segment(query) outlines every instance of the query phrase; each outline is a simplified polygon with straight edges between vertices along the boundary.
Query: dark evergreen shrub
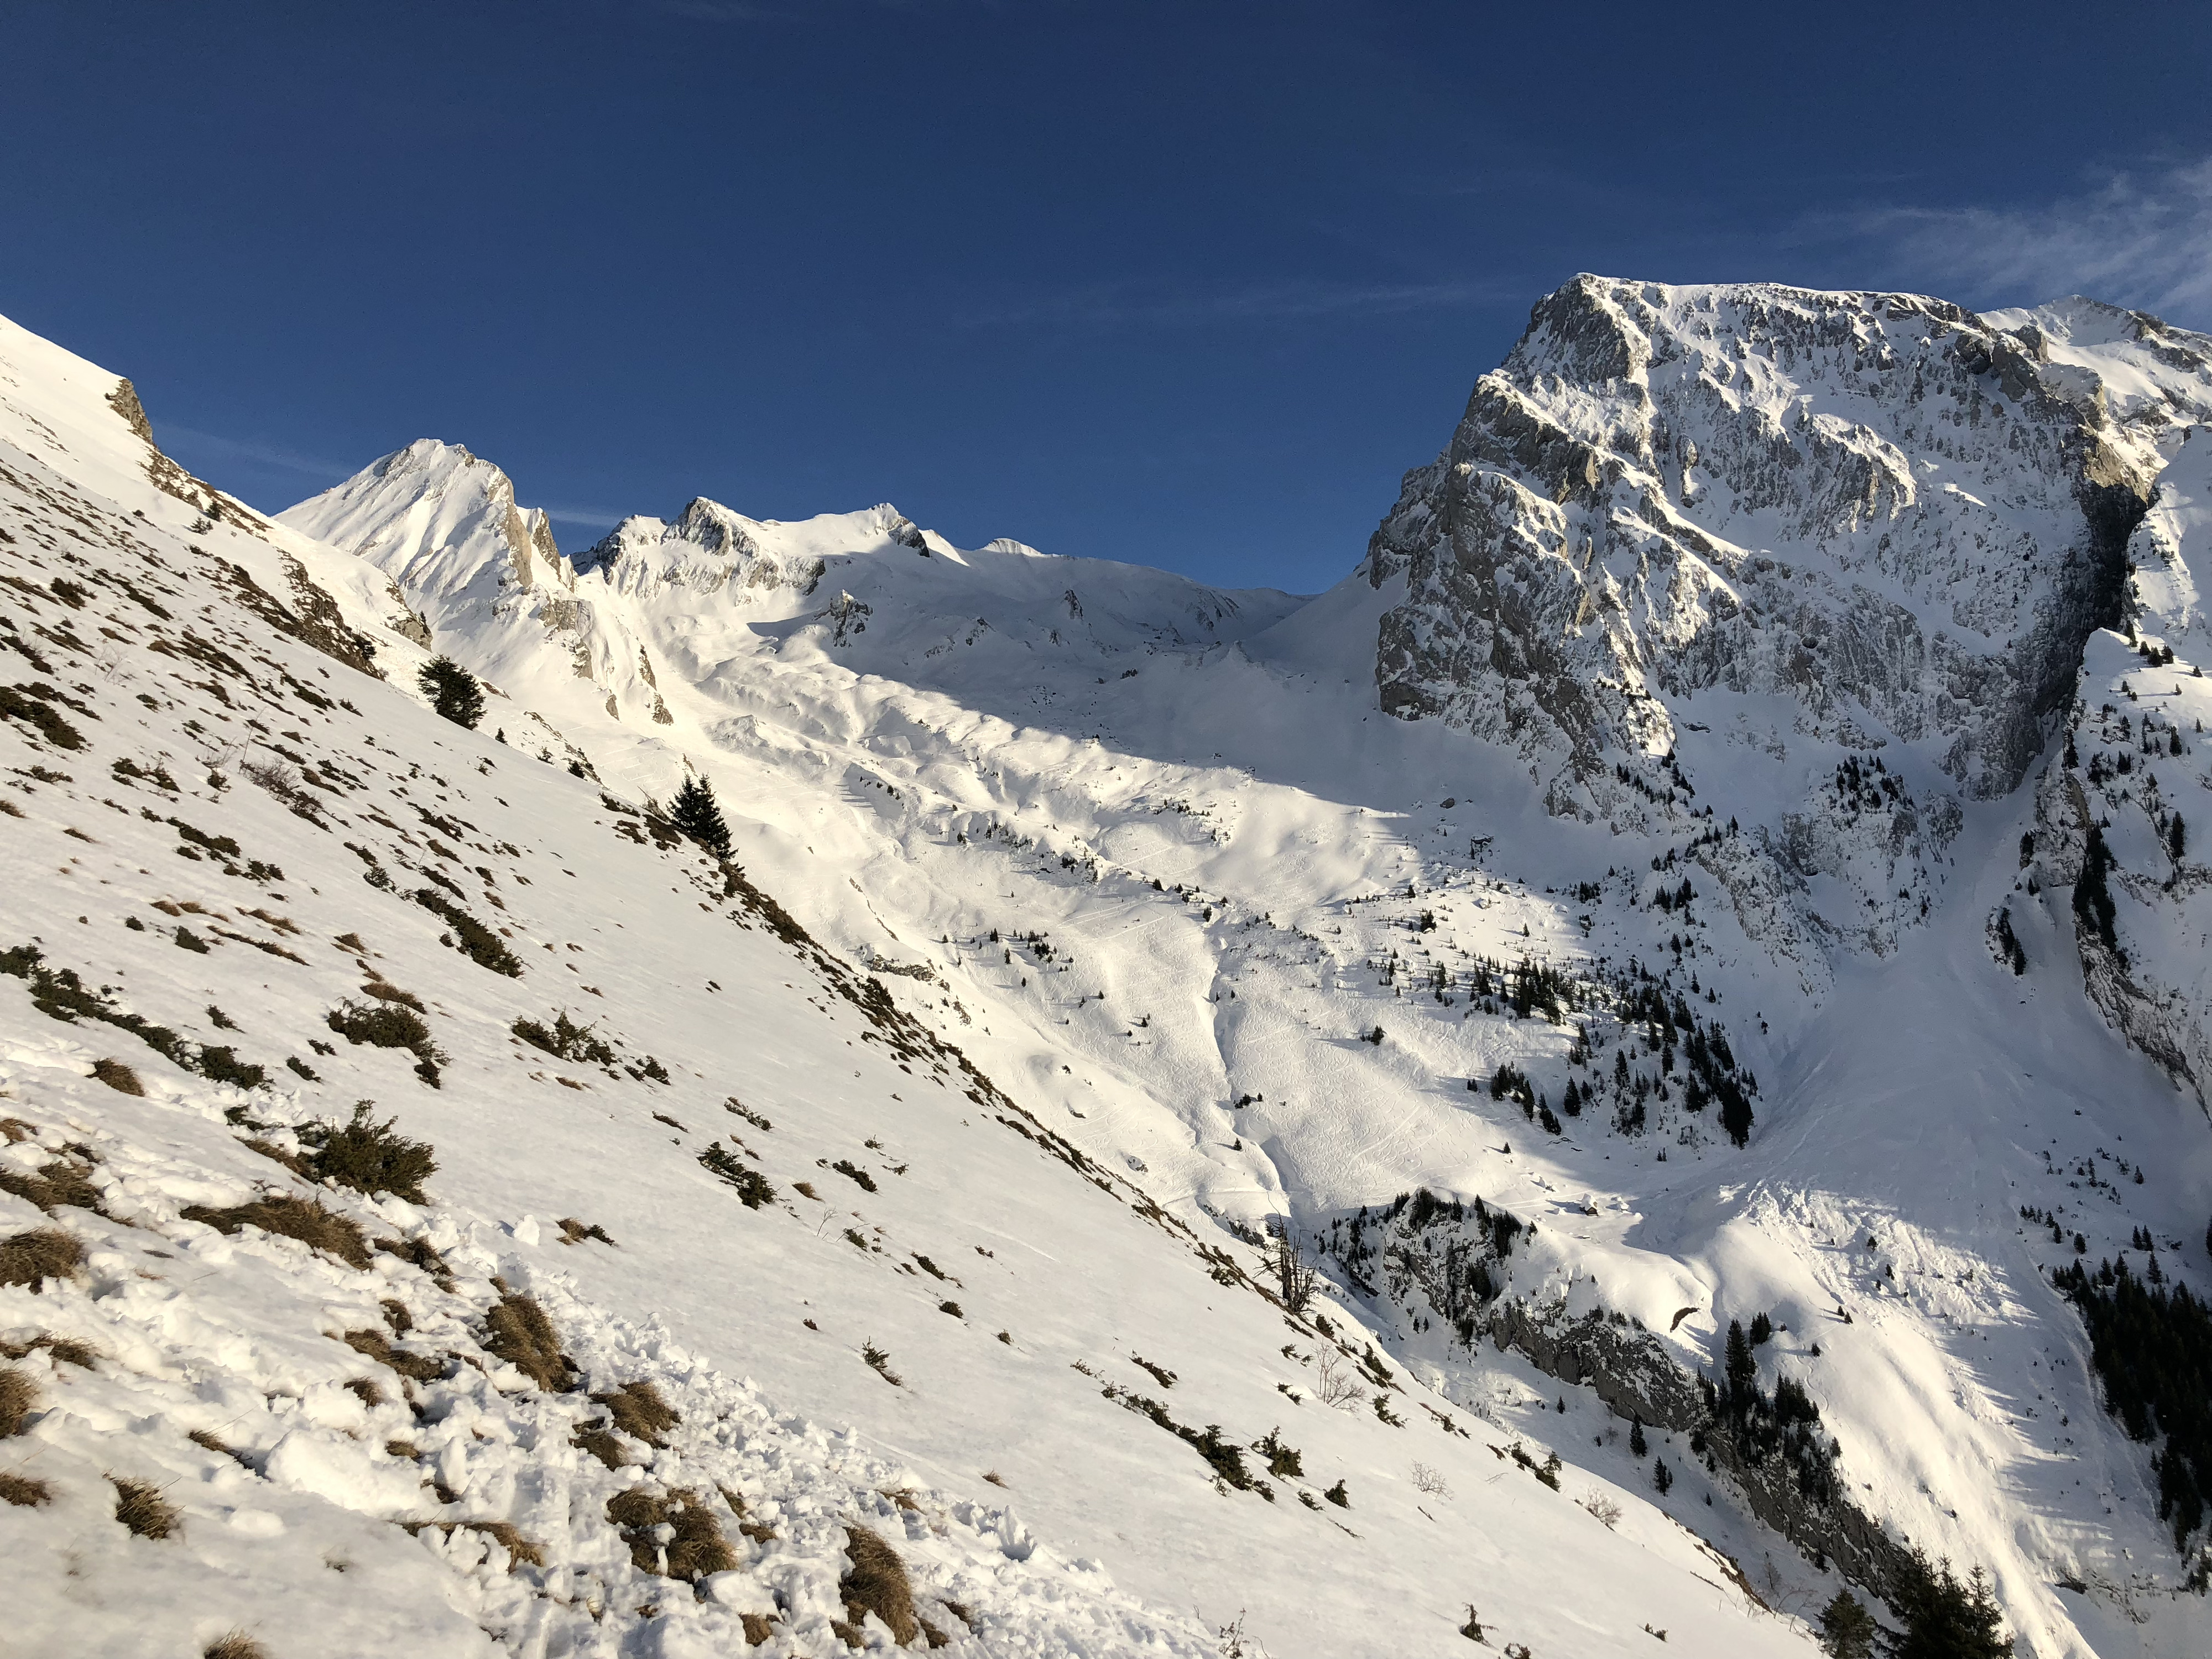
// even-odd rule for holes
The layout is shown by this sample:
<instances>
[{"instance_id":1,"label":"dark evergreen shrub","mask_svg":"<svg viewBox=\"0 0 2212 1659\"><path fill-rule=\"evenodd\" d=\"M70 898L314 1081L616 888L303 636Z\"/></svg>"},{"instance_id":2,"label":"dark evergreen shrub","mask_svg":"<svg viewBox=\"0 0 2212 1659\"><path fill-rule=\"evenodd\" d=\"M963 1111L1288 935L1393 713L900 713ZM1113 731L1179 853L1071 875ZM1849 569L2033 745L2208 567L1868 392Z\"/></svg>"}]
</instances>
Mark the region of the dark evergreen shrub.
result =
<instances>
[{"instance_id":1,"label":"dark evergreen shrub","mask_svg":"<svg viewBox=\"0 0 2212 1659\"><path fill-rule=\"evenodd\" d=\"M561 1011L550 1028L525 1018L517 1018L511 1029L516 1037L561 1060L609 1066L615 1060L613 1048L595 1035L595 1026L574 1023L565 1011Z\"/></svg>"},{"instance_id":2,"label":"dark evergreen shrub","mask_svg":"<svg viewBox=\"0 0 2212 1659\"><path fill-rule=\"evenodd\" d=\"M409 1139L396 1133L396 1117L378 1124L369 1115L368 1102L356 1103L349 1121L342 1125L324 1121L301 1129L299 1139L309 1151L306 1161L310 1173L319 1179L328 1179L372 1196L389 1193L414 1204L425 1202L422 1184L438 1168L429 1143Z\"/></svg>"},{"instance_id":3,"label":"dark evergreen shrub","mask_svg":"<svg viewBox=\"0 0 2212 1659\"><path fill-rule=\"evenodd\" d=\"M440 716L472 730L483 718L486 706L481 685L473 675L447 657L441 655L425 665L419 672L418 683L424 693L432 698L434 709Z\"/></svg>"},{"instance_id":4,"label":"dark evergreen shrub","mask_svg":"<svg viewBox=\"0 0 2212 1659\"><path fill-rule=\"evenodd\" d=\"M1906 1626L1903 1639L1893 1650L1894 1659L2011 1659L2014 1640L2002 1633L2002 1620L1981 1568L1976 1567L1964 1583L1956 1577L1948 1560L1932 1565L1923 1553L1915 1550L1894 1598Z\"/></svg>"},{"instance_id":5,"label":"dark evergreen shrub","mask_svg":"<svg viewBox=\"0 0 2212 1659\"><path fill-rule=\"evenodd\" d=\"M716 804L711 784L696 776L687 776L670 807L669 819L680 832L720 859L727 858L730 849L730 833Z\"/></svg>"},{"instance_id":6,"label":"dark evergreen shrub","mask_svg":"<svg viewBox=\"0 0 2212 1659\"><path fill-rule=\"evenodd\" d=\"M462 908L432 888L423 888L415 893L416 902L447 923L454 945L480 965L509 976L520 977L522 964L493 929L477 921Z\"/></svg>"}]
</instances>

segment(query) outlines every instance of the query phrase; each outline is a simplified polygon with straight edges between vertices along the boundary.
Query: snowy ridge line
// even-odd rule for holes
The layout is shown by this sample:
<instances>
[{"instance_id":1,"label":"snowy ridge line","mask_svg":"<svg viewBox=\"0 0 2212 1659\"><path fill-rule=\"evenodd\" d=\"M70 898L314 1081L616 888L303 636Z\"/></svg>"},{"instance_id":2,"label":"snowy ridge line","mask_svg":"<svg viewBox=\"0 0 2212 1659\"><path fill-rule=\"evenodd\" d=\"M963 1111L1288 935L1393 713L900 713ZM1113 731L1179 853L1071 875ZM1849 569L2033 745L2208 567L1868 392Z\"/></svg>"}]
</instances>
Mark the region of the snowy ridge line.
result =
<instances>
[{"instance_id":1,"label":"snowy ridge line","mask_svg":"<svg viewBox=\"0 0 2212 1659\"><path fill-rule=\"evenodd\" d=\"M853 1577L848 1527L896 1540L931 1638L954 1651L1041 1653L1095 1644L1177 1654L1210 1650L1188 1625L1143 1613L1089 1563L1066 1564L1036 1544L1010 1508L941 1498L906 1468L772 1407L752 1383L703 1366L659 1329L610 1315L512 1244L538 1231L529 1217L505 1230L455 1208L310 1187L314 1203L380 1241L366 1270L250 1224L227 1239L182 1212L301 1188L202 1158L262 1094L153 1091L143 1104L93 1091L91 1051L58 1038L36 1047L11 1042L0 1065L9 1168L80 1158L99 1188L98 1209L59 1208L44 1224L78 1242L84 1265L58 1285L0 1290L0 1321L14 1363L38 1402L1 1454L10 1473L45 1483L40 1508L64 1524L111 1500L113 1479L140 1478L161 1492L183 1558L159 1575L172 1605L160 1624L198 1641L253 1624L270 1595L323 1602L355 1632L349 1651L470 1652L473 1626L514 1654L616 1655L648 1632L664 1652L817 1653L828 1640L871 1646L893 1636L877 1613L857 1617L840 1589ZM625 1502L677 1493L715 1522L694 1585L672 1581L669 1549L619 1524ZM576 1375L569 1389L548 1392L501 1354L496 1313L523 1298L544 1310ZM84 1653L151 1634L147 1608L134 1602L71 1621ZM418 1551L437 1569L437 1595L398 1608L359 1601L425 1577ZM669 1419L627 1435L622 1394L642 1389ZM251 1118L244 1127L283 1151L284 1131ZM20 1597L43 1577L18 1557ZM130 1459L119 1466L114 1434L129 1423ZM373 1357L401 1346L404 1376ZM240 1540L265 1546L241 1562Z\"/></svg>"}]
</instances>

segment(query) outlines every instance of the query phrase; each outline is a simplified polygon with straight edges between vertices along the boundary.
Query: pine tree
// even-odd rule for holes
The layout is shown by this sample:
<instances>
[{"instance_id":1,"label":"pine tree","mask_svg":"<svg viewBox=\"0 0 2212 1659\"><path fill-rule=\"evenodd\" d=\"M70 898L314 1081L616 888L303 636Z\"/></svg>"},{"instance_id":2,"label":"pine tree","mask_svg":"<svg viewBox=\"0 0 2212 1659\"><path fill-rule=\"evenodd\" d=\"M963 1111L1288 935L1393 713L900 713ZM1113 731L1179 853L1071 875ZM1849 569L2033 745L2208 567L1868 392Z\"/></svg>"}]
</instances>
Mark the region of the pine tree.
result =
<instances>
[{"instance_id":1,"label":"pine tree","mask_svg":"<svg viewBox=\"0 0 2212 1659\"><path fill-rule=\"evenodd\" d=\"M2110 950L2118 950L2114 926L2116 911L2106 872L2116 861L2104 842L2100 828L2094 824L2089 828L2082 868L2075 888L2071 904L2078 922Z\"/></svg>"},{"instance_id":2,"label":"pine tree","mask_svg":"<svg viewBox=\"0 0 2212 1659\"><path fill-rule=\"evenodd\" d=\"M1721 1126L1738 1147L1747 1146L1753 1119L1753 1113L1743 1092L1731 1084L1722 1091L1723 1102L1720 1115Z\"/></svg>"},{"instance_id":3,"label":"pine tree","mask_svg":"<svg viewBox=\"0 0 2212 1659\"><path fill-rule=\"evenodd\" d=\"M1632 1454L1639 1459L1648 1452L1648 1442L1639 1417L1632 1420L1629 1447Z\"/></svg>"},{"instance_id":4,"label":"pine tree","mask_svg":"<svg viewBox=\"0 0 2212 1659\"><path fill-rule=\"evenodd\" d=\"M1662 1495L1667 1494L1674 1483L1674 1476L1662 1459L1655 1459L1653 1474L1655 1488Z\"/></svg>"},{"instance_id":5,"label":"pine tree","mask_svg":"<svg viewBox=\"0 0 2212 1659\"><path fill-rule=\"evenodd\" d=\"M2002 1615L1990 1591L1984 1571L1977 1566L1965 1584L1956 1578L1948 1561L1934 1566L1917 1551L1904 1573L1897 1603L1906 1621L1905 1638L1894 1650L1896 1659L2011 1659L2014 1640L2002 1633Z\"/></svg>"},{"instance_id":6,"label":"pine tree","mask_svg":"<svg viewBox=\"0 0 2212 1659\"><path fill-rule=\"evenodd\" d=\"M711 785L700 777L687 776L671 805L670 820L679 831L722 860L727 858L730 849L730 832L717 806Z\"/></svg>"},{"instance_id":7,"label":"pine tree","mask_svg":"<svg viewBox=\"0 0 2212 1659\"><path fill-rule=\"evenodd\" d=\"M434 711L443 718L472 730L484 716L485 701L477 678L449 658L441 655L423 666L418 675L418 685L433 701Z\"/></svg>"},{"instance_id":8,"label":"pine tree","mask_svg":"<svg viewBox=\"0 0 2212 1659\"><path fill-rule=\"evenodd\" d=\"M1770 1316L1763 1311L1755 1316L1749 1329L1749 1340L1753 1346L1764 1345L1772 1338L1773 1328Z\"/></svg>"},{"instance_id":9,"label":"pine tree","mask_svg":"<svg viewBox=\"0 0 2212 1659\"><path fill-rule=\"evenodd\" d=\"M1758 1396L1758 1366L1752 1346L1740 1321L1732 1320L1727 1334L1724 1365L1726 1382L1726 1405L1729 1413L1740 1419L1745 1416Z\"/></svg>"},{"instance_id":10,"label":"pine tree","mask_svg":"<svg viewBox=\"0 0 2212 1659\"><path fill-rule=\"evenodd\" d=\"M1840 1589L1822 1611L1820 1618L1820 1644L1829 1659L1873 1659L1876 1623L1866 1607L1849 1589Z\"/></svg>"}]
</instances>

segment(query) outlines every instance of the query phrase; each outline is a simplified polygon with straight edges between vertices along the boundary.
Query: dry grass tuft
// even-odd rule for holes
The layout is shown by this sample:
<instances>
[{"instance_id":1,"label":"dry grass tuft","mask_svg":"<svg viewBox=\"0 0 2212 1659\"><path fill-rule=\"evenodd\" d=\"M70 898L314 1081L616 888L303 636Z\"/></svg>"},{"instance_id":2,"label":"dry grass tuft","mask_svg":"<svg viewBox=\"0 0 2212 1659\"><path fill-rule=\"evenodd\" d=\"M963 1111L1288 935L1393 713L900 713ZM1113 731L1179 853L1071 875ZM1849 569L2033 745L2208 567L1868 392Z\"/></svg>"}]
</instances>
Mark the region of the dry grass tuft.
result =
<instances>
[{"instance_id":1,"label":"dry grass tuft","mask_svg":"<svg viewBox=\"0 0 2212 1659\"><path fill-rule=\"evenodd\" d=\"M559 1224L562 1230L562 1243L574 1244L590 1240L596 1240L613 1247L615 1243L600 1224L587 1224L576 1218L562 1218Z\"/></svg>"},{"instance_id":2,"label":"dry grass tuft","mask_svg":"<svg viewBox=\"0 0 2212 1659\"><path fill-rule=\"evenodd\" d=\"M50 1352L56 1362L73 1364L90 1370L102 1356L89 1345L75 1339L56 1337L49 1334L42 1333L27 1340L19 1342L0 1340L0 1358L17 1359L41 1348Z\"/></svg>"},{"instance_id":3,"label":"dry grass tuft","mask_svg":"<svg viewBox=\"0 0 2212 1659\"><path fill-rule=\"evenodd\" d=\"M9 1364L6 1370L0 1370L0 1440L8 1440L21 1432L31 1414L31 1407L38 1404L38 1385Z\"/></svg>"},{"instance_id":4,"label":"dry grass tuft","mask_svg":"<svg viewBox=\"0 0 2212 1659\"><path fill-rule=\"evenodd\" d=\"M40 1338L37 1345L46 1348L57 1364L67 1364L90 1370L102 1356L90 1345L74 1339L49 1337Z\"/></svg>"},{"instance_id":5,"label":"dry grass tuft","mask_svg":"<svg viewBox=\"0 0 2212 1659\"><path fill-rule=\"evenodd\" d=\"M506 1521L470 1521L463 1522L404 1522L400 1523L411 1535L432 1527L448 1535L459 1528L483 1534L506 1549L510 1558L507 1567L510 1572L522 1564L542 1567L544 1564L544 1547L522 1534L512 1523Z\"/></svg>"},{"instance_id":6,"label":"dry grass tuft","mask_svg":"<svg viewBox=\"0 0 2212 1659\"><path fill-rule=\"evenodd\" d=\"M44 1480L13 1474L0 1473L0 1500L15 1507L34 1507L45 1504L52 1498L52 1489Z\"/></svg>"},{"instance_id":7,"label":"dry grass tuft","mask_svg":"<svg viewBox=\"0 0 2212 1659\"><path fill-rule=\"evenodd\" d=\"M220 1210L201 1206L189 1206L179 1212L184 1218L201 1222L227 1235L235 1234L243 1225L252 1224L270 1234L293 1238L363 1270L371 1264L366 1237L356 1222L324 1207L319 1201L312 1202L289 1194L273 1194L245 1205Z\"/></svg>"},{"instance_id":8,"label":"dry grass tuft","mask_svg":"<svg viewBox=\"0 0 2212 1659\"><path fill-rule=\"evenodd\" d=\"M911 1582L901 1557L885 1540L870 1528L848 1525L846 1528L851 1569L841 1580L838 1592L854 1624L859 1624L866 1613L875 1613L902 1647L921 1632L915 1609Z\"/></svg>"},{"instance_id":9,"label":"dry grass tuft","mask_svg":"<svg viewBox=\"0 0 2212 1659\"><path fill-rule=\"evenodd\" d=\"M691 1582L717 1572L734 1570L740 1564L714 1516L694 1492L681 1488L663 1497L635 1486L608 1500L607 1519L622 1529L637 1569ZM663 1523L672 1527L672 1534L664 1547L655 1541L655 1532Z\"/></svg>"},{"instance_id":10,"label":"dry grass tuft","mask_svg":"<svg viewBox=\"0 0 2212 1659\"><path fill-rule=\"evenodd\" d=\"M434 1357L394 1349L383 1332L372 1328L362 1328L344 1333L339 1340L357 1352L390 1367L400 1375L420 1382L436 1381L447 1374L446 1362Z\"/></svg>"},{"instance_id":11,"label":"dry grass tuft","mask_svg":"<svg viewBox=\"0 0 2212 1659\"><path fill-rule=\"evenodd\" d=\"M677 1494L687 1502L672 1518L677 1533L667 1547L671 1576L692 1581L719 1572L734 1570L740 1565L738 1556L725 1539L714 1516L687 1492Z\"/></svg>"},{"instance_id":12,"label":"dry grass tuft","mask_svg":"<svg viewBox=\"0 0 2212 1659\"><path fill-rule=\"evenodd\" d=\"M483 1534L506 1548L511 1556L509 1571L519 1563L541 1567L546 1563L542 1546L522 1535L511 1522L504 1521L474 1521L459 1523L465 1528Z\"/></svg>"},{"instance_id":13,"label":"dry grass tuft","mask_svg":"<svg viewBox=\"0 0 2212 1659\"><path fill-rule=\"evenodd\" d=\"M665 1520L666 1500L641 1486L628 1488L610 1498L606 1506L607 1519L618 1527L649 1529Z\"/></svg>"},{"instance_id":14,"label":"dry grass tuft","mask_svg":"<svg viewBox=\"0 0 2212 1659\"><path fill-rule=\"evenodd\" d=\"M575 1368L561 1351L558 1336L546 1315L532 1297L508 1293L486 1315L489 1333L484 1346L495 1357L513 1364L542 1389L564 1392L571 1387Z\"/></svg>"},{"instance_id":15,"label":"dry grass tuft","mask_svg":"<svg viewBox=\"0 0 2212 1659\"><path fill-rule=\"evenodd\" d=\"M187 1437L194 1443L212 1453L229 1457L245 1466L251 1468L251 1454L224 1441L215 1431L203 1429L190 1431Z\"/></svg>"},{"instance_id":16,"label":"dry grass tuft","mask_svg":"<svg viewBox=\"0 0 2212 1659\"><path fill-rule=\"evenodd\" d=\"M572 1438L571 1444L596 1458L610 1469L619 1470L629 1466L631 1461L623 1444L617 1437L604 1427L580 1427Z\"/></svg>"},{"instance_id":17,"label":"dry grass tuft","mask_svg":"<svg viewBox=\"0 0 2212 1659\"><path fill-rule=\"evenodd\" d=\"M307 1160L298 1153L288 1152L270 1140L257 1137L246 1138L242 1143L247 1149L279 1164L294 1173L301 1176L309 1176L310 1172Z\"/></svg>"},{"instance_id":18,"label":"dry grass tuft","mask_svg":"<svg viewBox=\"0 0 2212 1659\"><path fill-rule=\"evenodd\" d=\"M0 1285L24 1285L37 1291L47 1279L65 1279L81 1266L84 1256L82 1244L74 1237L56 1228L39 1228L0 1239Z\"/></svg>"},{"instance_id":19,"label":"dry grass tuft","mask_svg":"<svg viewBox=\"0 0 2212 1659\"><path fill-rule=\"evenodd\" d=\"M242 1630L234 1629L213 1641L204 1650L202 1659L269 1659L267 1650L257 1640Z\"/></svg>"},{"instance_id":20,"label":"dry grass tuft","mask_svg":"<svg viewBox=\"0 0 2212 1659\"><path fill-rule=\"evenodd\" d=\"M34 1127L25 1121L12 1116L0 1117L0 1139L10 1145L18 1144L34 1136Z\"/></svg>"},{"instance_id":21,"label":"dry grass tuft","mask_svg":"<svg viewBox=\"0 0 2212 1659\"><path fill-rule=\"evenodd\" d=\"M118 1091L135 1096L144 1096L144 1088L135 1069L125 1062L107 1057L95 1062L91 1075L97 1080Z\"/></svg>"},{"instance_id":22,"label":"dry grass tuft","mask_svg":"<svg viewBox=\"0 0 2212 1659\"><path fill-rule=\"evenodd\" d=\"M455 1289L455 1282L447 1266L424 1238L418 1237L413 1239L379 1238L373 1247L379 1252L392 1255L409 1262L427 1273L439 1288L450 1293Z\"/></svg>"},{"instance_id":23,"label":"dry grass tuft","mask_svg":"<svg viewBox=\"0 0 2212 1659\"><path fill-rule=\"evenodd\" d=\"M104 1213L102 1194L88 1178L89 1163L64 1157L49 1162L33 1175L0 1167L0 1189L30 1202L49 1215L61 1206L80 1207Z\"/></svg>"},{"instance_id":24,"label":"dry grass tuft","mask_svg":"<svg viewBox=\"0 0 2212 1659\"><path fill-rule=\"evenodd\" d=\"M666 1448L665 1431L681 1422L680 1415L665 1403L651 1381L635 1381L623 1384L614 1392L591 1395L594 1403L607 1407L616 1428L659 1449Z\"/></svg>"},{"instance_id":25,"label":"dry grass tuft","mask_svg":"<svg viewBox=\"0 0 2212 1659\"><path fill-rule=\"evenodd\" d=\"M383 1390L373 1378L361 1377L348 1380L343 1385L346 1389L355 1394L367 1407L374 1408L385 1402Z\"/></svg>"},{"instance_id":26,"label":"dry grass tuft","mask_svg":"<svg viewBox=\"0 0 2212 1659\"><path fill-rule=\"evenodd\" d=\"M765 1615L744 1612L738 1616L749 1646L759 1646L766 1644L771 1638L773 1632L772 1621Z\"/></svg>"},{"instance_id":27,"label":"dry grass tuft","mask_svg":"<svg viewBox=\"0 0 2212 1659\"><path fill-rule=\"evenodd\" d=\"M181 1512L165 1500L158 1488L146 1482L110 1476L117 1494L115 1517L135 1534L156 1540L167 1539L181 1528Z\"/></svg>"}]
</instances>

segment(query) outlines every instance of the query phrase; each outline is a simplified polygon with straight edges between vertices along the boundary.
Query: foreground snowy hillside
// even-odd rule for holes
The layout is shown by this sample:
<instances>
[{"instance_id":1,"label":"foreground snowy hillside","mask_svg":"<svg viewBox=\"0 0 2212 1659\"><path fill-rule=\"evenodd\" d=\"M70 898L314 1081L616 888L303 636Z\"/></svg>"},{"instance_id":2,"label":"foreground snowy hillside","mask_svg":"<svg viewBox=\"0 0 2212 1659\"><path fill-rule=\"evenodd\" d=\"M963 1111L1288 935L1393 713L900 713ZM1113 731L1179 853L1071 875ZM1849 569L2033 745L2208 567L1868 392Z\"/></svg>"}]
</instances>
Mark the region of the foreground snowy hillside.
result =
<instances>
[{"instance_id":1,"label":"foreground snowy hillside","mask_svg":"<svg viewBox=\"0 0 2212 1659\"><path fill-rule=\"evenodd\" d=\"M1845 1584L1906 1616L1917 1553L1984 1571L2023 1655L2195 1654L2211 1631L2203 1531L2183 1503L2205 1475L2105 1411L2082 1311L2053 1274L2203 1288L2211 1146L2199 603L2212 341L2087 301L1976 318L1942 301L1578 280L1543 304L1357 568L1313 599L1218 591L1133 565L957 548L886 506L793 525L698 501L565 556L498 468L422 440L268 524L182 477L146 445L135 398L80 362L7 334L22 868L58 872L31 893L11 1030L24 1170L86 1163L112 1212L195 1250L218 1246L181 1214L312 1172L354 1101L437 1146L426 1203L325 1194L401 1250L415 1326L447 1322L407 1398L486 1439L395 1436L428 1486L319 1495L388 1542L391 1521L472 1626L543 1651L715 1644L750 1613L771 1641L820 1650L872 1528L903 1552L918 1616L981 1651L1808 1650L1806 1621ZM262 1239L271 1267L127 1335L94 1255L84 1277L0 1296L81 1298L94 1344L262 1398L318 1399L322 1441L384 1434L332 1391L361 1377L368 1339L280 1366L191 1332L296 1328L342 1295L301 1273L347 1273ZM651 1380L683 1419L618 1468L563 1449L616 1389ZM137 1100L83 1077L139 1040L69 1007L52 974L176 1034ZM527 1294L550 1316L583 1386L500 1369L503 1298ZM655 805L710 781L732 829L733 872L680 843ZM415 676L432 648L490 689L478 732L437 721ZM252 1419L250 1479L303 1492L279 1420ZM1262 1264L1284 1233L1323 1268L1293 1309ZM409 1011L417 1048L356 1046L337 1028ZM677 1544L713 1520L735 1575L684 1571ZM19 1363L48 1405L88 1384L35 1349ZM304 1521L270 1547L274 1575L313 1565ZM42 1417L76 1456L114 1431Z\"/></svg>"},{"instance_id":2,"label":"foreground snowy hillside","mask_svg":"<svg viewBox=\"0 0 2212 1659\"><path fill-rule=\"evenodd\" d=\"M1694 1534L1634 1496L1630 1468L1565 1462L1601 1419L1582 1401L1562 1419L1534 1368L1505 1366L1463 1407L1384 1352L1364 1314L1322 1298L1294 1313L1257 1281L1263 1252L1182 1200L1187 1191L1069 1133L1134 1110L1135 1085L1071 1043L1060 1084L953 1046L1021 1005L990 987L962 1025L933 980L866 972L779 905L766 871L804 852L719 865L585 770L514 688L475 733L436 718L414 688L424 654L381 571L258 517L161 460L126 386L10 325L0 336L0 644L18 666L0 711L9 930L0 944L0 1479L14 1645L33 1654L817 1653L901 1643L976 1653L1221 1652L1449 1653L1468 1638L1542 1652L1643 1653L1660 1632L1697 1651L1808 1652L1802 1626L1766 1608L1732 1562L1753 1539L1723 1508ZM1567 1573L1595 1572L1605 1594L1565 1593ZM468 520L510 548L501 513Z\"/></svg>"}]
</instances>

